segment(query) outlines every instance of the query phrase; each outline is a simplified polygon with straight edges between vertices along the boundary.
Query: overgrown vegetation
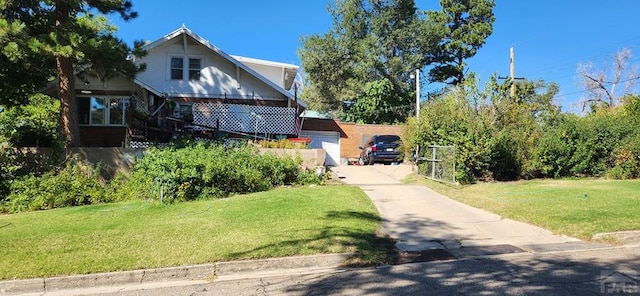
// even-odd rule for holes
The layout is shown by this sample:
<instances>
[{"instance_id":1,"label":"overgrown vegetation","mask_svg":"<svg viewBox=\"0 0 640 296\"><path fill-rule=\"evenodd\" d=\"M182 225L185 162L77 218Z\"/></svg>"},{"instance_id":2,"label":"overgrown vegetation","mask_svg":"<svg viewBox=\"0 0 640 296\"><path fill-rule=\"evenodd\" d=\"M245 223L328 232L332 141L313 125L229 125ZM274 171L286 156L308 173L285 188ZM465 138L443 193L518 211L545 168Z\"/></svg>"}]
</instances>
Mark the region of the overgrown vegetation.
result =
<instances>
[{"instance_id":1,"label":"overgrown vegetation","mask_svg":"<svg viewBox=\"0 0 640 296\"><path fill-rule=\"evenodd\" d=\"M139 187L131 191L148 192L149 197L157 197L167 202L192 200L213 197L225 197L237 193L248 193L268 190L274 187L289 184L321 183L323 177L301 167L302 160L288 157L281 157L270 153L260 154L255 147L247 146L229 147L213 144L206 144L201 142L181 147L172 147L161 149L154 148L147 151L144 157L138 160L132 174L130 186Z\"/></svg>"},{"instance_id":2,"label":"overgrown vegetation","mask_svg":"<svg viewBox=\"0 0 640 296\"><path fill-rule=\"evenodd\" d=\"M43 210L72 206L94 204L112 201L109 196L105 194L104 186L100 183L99 168L79 162L76 158L68 161L62 169L55 169L40 176L36 176L32 174L10 181L10 192L6 201L5 210L12 213L28 211Z\"/></svg>"},{"instance_id":3,"label":"overgrown vegetation","mask_svg":"<svg viewBox=\"0 0 640 296\"><path fill-rule=\"evenodd\" d=\"M473 183L479 180L511 180L537 178L586 177L637 178L640 174L640 120L640 96L626 96L622 105L615 107L593 106L590 112L581 116L569 113L562 113L552 100L558 87L538 82L519 83L515 97L508 95L506 85L499 85L494 78L484 91L479 91L474 84L468 82L461 87L453 88L440 97L428 101L423 107L419 123L409 122L405 137L410 147L436 145L456 145L456 180L465 183Z\"/></svg>"},{"instance_id":4,"label":"overgrown vegetation","mask_svg":"<svg viewBox=\"0 0 640 296\"><path fill-rule=\"evenodd\" d=\"M307 147L307 143L305 142L298 142L292 141L288 139L283 139L279 140L261 140L257 141L257 145L264 148L268 148L289 149L306 149Z\"/></svg>"},{"instance_id":5,"label":"overgrown vegetation","mask_svg":"<svg viewBox=\"0 0 640 296\"><path fill-rule=\"evenodd\" d=\"M264 191L283 185L308 184L321 184L326 177L301 166L302 160L268 153L259 153L255 147L247 146L228 147L218 144L188 143L164 148L153 148L147 151L144 157L138 160L130 176L120 174L108 182L102 180L99 174L99 166L84 164L76 159L69 159L62 168L54 168L42 174L27 172L17 175L18 168L4 168L5 174L13 173L12 178L3 178L5 195L0 199L0 212L17 212L49 209L135 199L157 199L164 203L226 197L230 195ZM15 154L2 152L9 160L15 158Z\"/></svg>"},{"instance_id":6,"label":"overgrown vegetation","mask_svg":"<svg viewBox=\"0 0 640 296\"><path fill-rule=\"evenodd\" d=\"M27 175L40 176L54 169L57 164L56 153L62 146L56 135L58 128L58 121L50 118L56 118L59 108L59 102L52 98L41 94L37 94L30 97L28 104L23 106L4 107L0 106L0 204L9 193L10 181ZM54 149L53 157L37 153L23 147L50 147Z\"/></svg>"}]
</instances>

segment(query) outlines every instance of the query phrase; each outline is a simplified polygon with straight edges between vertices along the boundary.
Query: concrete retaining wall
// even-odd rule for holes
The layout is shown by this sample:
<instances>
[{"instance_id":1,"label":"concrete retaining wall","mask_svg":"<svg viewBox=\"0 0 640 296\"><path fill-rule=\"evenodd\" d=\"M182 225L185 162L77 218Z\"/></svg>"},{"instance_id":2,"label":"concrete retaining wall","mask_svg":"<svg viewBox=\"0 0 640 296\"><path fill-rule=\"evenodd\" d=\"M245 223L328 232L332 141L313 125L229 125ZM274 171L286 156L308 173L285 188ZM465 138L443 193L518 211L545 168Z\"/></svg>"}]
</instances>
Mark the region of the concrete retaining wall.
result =
<instances>
[{"instance_id":1,"label":"concrete retaining wall","mask_svg":"<svg viewBox=\"0 0 640 296\"><path fill-rule=\"evenodd\" d=\"M326 151L323 149L275 149L259 148L262 153L270 152L268 153L274 153L281 156L283 155L287 155L294 158L298 156L302 158L304 167L311 169L320 166L324 166L326 155Z\"/></svg>"}]
</instances>

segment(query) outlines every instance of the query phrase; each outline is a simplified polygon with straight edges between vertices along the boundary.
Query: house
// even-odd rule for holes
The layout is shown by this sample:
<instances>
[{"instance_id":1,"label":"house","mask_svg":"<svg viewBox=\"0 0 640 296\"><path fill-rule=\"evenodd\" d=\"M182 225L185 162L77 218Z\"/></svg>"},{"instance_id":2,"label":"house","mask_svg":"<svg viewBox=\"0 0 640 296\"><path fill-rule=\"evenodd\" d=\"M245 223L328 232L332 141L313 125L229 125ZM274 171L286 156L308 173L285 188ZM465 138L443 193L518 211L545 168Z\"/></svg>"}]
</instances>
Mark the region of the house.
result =
<instances>
[{"instance_id":1,"label":"house","mask_svg":"<svg viewBox=\"0 0 640 296\"><path fill-rule=\"evenodd\" d=\"M210 43L187 28L182 27L145 46L146 57L131 57L136 64L146 63L147 68L133 80L118 78L106 81L88 78L84 80L76 79L76 94L80 132L80 142L82 146L121 147L134 147L147 143L168 140L182 132L196 133L198 137L216 137L222 134L232 137L285 138L297 136L300 128L299 115L305 108L305 103L298 99L293 86L298 70L298 66L288 64L230 55Z\"/></svg>"}]
</instances>

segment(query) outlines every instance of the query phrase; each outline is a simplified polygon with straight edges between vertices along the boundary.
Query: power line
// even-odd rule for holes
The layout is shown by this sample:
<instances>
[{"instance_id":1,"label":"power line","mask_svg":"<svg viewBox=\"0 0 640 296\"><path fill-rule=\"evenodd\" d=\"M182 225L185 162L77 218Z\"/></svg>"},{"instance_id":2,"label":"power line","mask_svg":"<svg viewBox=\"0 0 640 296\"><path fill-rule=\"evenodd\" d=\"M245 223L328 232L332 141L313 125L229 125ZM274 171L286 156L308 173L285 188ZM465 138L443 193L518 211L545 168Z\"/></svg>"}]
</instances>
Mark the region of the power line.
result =
<instances>
[{"instance_id":1,"label":"power line","mask_svg":"<svg viewBox=\"0 0 640 296\"><path fill-rule=\"evenodd\" d=\"M576 94L582 93L598 89L598 87L594 87L586 89L579 91L575 91L575 92L559 94L553 97L554 99L562 96L566 96ZM640 79L640 77L634 77L632 78L631 78L623 80L616 82L604 82L601 84L606 85L611 85L615 83L622 83L626 82Z\"/></svg>"}]
</instances>

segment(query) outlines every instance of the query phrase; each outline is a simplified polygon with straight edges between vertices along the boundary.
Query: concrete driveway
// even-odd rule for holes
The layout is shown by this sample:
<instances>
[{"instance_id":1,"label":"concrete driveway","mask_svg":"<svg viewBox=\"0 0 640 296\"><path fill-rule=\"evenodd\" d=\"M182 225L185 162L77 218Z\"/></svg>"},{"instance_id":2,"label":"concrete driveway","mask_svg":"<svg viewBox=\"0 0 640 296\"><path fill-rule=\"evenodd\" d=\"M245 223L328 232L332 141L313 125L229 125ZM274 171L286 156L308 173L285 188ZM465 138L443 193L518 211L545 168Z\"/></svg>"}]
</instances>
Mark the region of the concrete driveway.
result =
<instances>
[{"instance_id":1,"label":"concrete driveway","mask_svg":"<svg viewBox=\"0 0 640 296\"><path fill-rule=\"evenodd\" d=\"M569 237L556 235L545 229L513 220L455 201L432 190L425 186L405 185L399 180L412 173L412 165L376 165L372 166L339 166L332 169L344 183L362 188L375 204L383 219L382 232L397 240L397 247L403 251L421 251L437 249L443 249L456 256L501 253L552 251L609 247L604 245L585 242Z\"/></svg>"}]
</instances>

